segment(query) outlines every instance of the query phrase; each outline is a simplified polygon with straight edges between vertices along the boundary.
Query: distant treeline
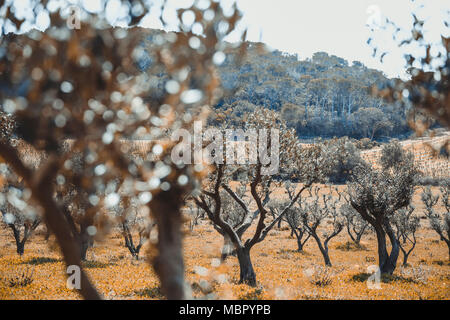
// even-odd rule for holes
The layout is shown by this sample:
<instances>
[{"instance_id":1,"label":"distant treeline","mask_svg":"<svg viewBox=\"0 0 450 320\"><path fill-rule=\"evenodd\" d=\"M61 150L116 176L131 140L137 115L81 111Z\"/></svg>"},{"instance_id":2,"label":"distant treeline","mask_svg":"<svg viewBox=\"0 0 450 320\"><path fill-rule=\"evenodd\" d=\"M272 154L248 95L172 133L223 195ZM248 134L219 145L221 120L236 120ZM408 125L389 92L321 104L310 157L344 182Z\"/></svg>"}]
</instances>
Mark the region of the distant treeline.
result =
<instances>
[{"instance_id":1,"label":"distant treeline","mask_svg":"<svg viewBox=\"0 0 450 320\"><path fill-rule=\"evenodd\" d=\"M382 72L367 68L361 62L355 61L350 65L344 59L321 52L315 53L311 59L300 61L296 55L290 55L277 51L263 53L255 48L256 44L250 44L245 60L239 67L233 60L234 55L230 54L220 69L223 86L227 89L234 90L217 104L217 112L231 108L231 119L238 119L245 113L259 107L271 108L279 112L281 117L286 120L289 126L295 129L300 137L319 137L347 136L355 138L363 138L378 139L382 137L398 137L410 133L405 117L405 111L394 105L387 104L382 99L371 96L369 90L372 85L385 86L392 80L385 77Z\"/></svg>"},{"instance_id":2,"label":"distant treeline","mask_svg":"<svg viewBox=\"0 0 450 320\"><path fill-rule=\"evenodd\" d=\"M375 85L382 89L395 79L388 79L381 71L368 68L358 61L353 61L350 65L345 59L322 52L315 53L311 59L299 60L297 55L291 55L277 50L271 51L263 49L264 44L248 42L245 58L239 58L237 49L229 49L225 53L226 58L218 68L225 94L215 106L217 116L228 110L226 119L236 125L240 123L246 113L250 113L256 108L264 107L277 111L298 134L302 138L325 137L323 138L348 136L357 139L366 138L378 140L385 138L406 138L411 132L406 121L405 110L397 105L387 103L381 99L370 94L370 88ZM160 92L153 90L150 99L157 99L164 89L164 85L167 80L163 69L160 74L152 75L153 89L159 88ZM153 30L147 38L146 48L149 53L153 43L158 41L159 31ZM141 67L144 71L152 62L151 54L142 59ZM211 116L211 124L218 120L213 112ZM195 87L195 82L190 85Z\"/></svg>"}]
</instances>

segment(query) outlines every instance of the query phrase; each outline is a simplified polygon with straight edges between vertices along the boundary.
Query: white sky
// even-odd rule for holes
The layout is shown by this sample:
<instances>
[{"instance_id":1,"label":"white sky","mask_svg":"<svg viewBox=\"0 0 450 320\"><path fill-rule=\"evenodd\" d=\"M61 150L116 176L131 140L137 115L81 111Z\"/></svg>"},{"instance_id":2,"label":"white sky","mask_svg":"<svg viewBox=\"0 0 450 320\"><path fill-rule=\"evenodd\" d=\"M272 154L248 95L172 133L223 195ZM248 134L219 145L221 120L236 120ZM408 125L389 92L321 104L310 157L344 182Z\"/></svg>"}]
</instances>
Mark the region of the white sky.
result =
<instances>
[{"instance_id":1,"label":"white sky","mask_svg":"<svg viewBox=\"0 0 450 320\"><path fill-rule=\"evenodd\" d=\"M375 26L383 23L385 17L389 18L406 30L410 30L412 23L411 12L414 10L420 18L425 19L426 39L432 42L439 43L441 34L450 36L449 28L445 28L443 21L450 19L450 0L423 0L419 1L401 0L236 0L237 5L243 12L244 16L239 30L248 29L247 39L251 41L261 41L273 48L291 53L297 53L301 59L309 57L315 52L322 51L344 58L350 63L356 59L369 67L381 70L390 77L397 76L405 77L403 52L397 48L396 42L392 41L391 32L380 30L371 33L368 24ZM155 4L145 21L144 26L156 28L163 28L158 18L162 0L148 0ZM371 35L375 35L375 41L385 51L390 51L381 64L378 58L372 58L372 49L366 42ZM112 23L121 13L119 0L112 0L105 11L108 18ZM98 10L100 0L68 0L74 3L81 3L89 10L94 11ZM168 0L169 8L190 6L195 0ZM177 19L173 10L168 10L164 16L171 26L167 28L172 30ZM222 4L227 8L234 0L221 0ZM21 2L25 8L27 0L14 0L15 4ZM235 34L227 39L233 41L239 40ZM44 17L41 22L42 27L47 23ZM420 4L425 4L422 8L418 9Z\"/></svg>"},{"instance_id":2,"label":"white sky","mask_svg":"<svg viewBox=\"0 0 450 320\"><path fill-rule=\"evenodd\" d=\"M378 44L391 53L385 57L382 65L378 59L372 57L372 50L366 42L371 35L370 29L366 25L369 21L372 25L382 21L385 15L406 30L411 28L413 19L410 12L418 6L409 0L251 0L238 0L238 4L245 13L244 19L249 28L249 39L258 41L261 33L262 41L277 49L293 53L298 53L301 58L310 57L314 52L322 51L342 57L350 62L354 60L362 61L367 66L381 70L389 76L404 75L404 64L403 55L388 32L376 31L375 35ZM449 30L443 24L444 19L449 19L450 1L438 0L428 0L425 7L418 11L420 17L427 18L425 28L430 31L427 35L431 41L436 42L440 40L440 33L449 35Z\"/></svg>"}]
</instances>

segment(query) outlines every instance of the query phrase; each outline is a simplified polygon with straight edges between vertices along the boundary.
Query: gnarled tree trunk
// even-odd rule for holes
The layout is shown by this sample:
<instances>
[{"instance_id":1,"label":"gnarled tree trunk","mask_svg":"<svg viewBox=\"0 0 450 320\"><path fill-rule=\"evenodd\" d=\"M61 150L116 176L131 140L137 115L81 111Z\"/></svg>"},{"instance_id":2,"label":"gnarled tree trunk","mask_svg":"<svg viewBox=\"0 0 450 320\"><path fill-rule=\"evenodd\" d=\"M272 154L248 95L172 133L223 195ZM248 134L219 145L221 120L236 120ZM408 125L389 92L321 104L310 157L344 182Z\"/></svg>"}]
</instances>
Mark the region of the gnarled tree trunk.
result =
<instances>
[{"instance_id":1,"label":"gnarled tree trunk","mask_svg":"<svg viewBox=\"0 0 450 320\"><path fill-rule=\"evenodd\" d=\"M379 263L380 272L383 274L393 274L396 267L397 260L399 255L399 247L398 240L393 233L388 224L386 232L381 225L375 223L374 227L376 232L377 238L378 249ZM389 239L391 243L392 248L390 253L388 253L386 242L386 234L388 234Z\"/></svg>"},{"instance_id":2,"label":"gnarled tree trunk","mask_svg":"<svg viewBox=\"0 0 450 320\"><path fill-rule=\"evenodd\" d=\"M183 220L181 211L182 199L182 191L173 186L168 192L160 191L150 203L150 207L151 211L154 215L158 229L158 242L157 244L158 254L153 261L153 266L161 281L161 288L167 299L174 300L178 300L185 299L184 262L182 248L182 232L181 232Z\"/></svg>"},{"instance_id":3,"label":"gnarled tree trunk","mask_svg":"<svg viewBox=\"0 0 450 320\"><path fill-rule=\"evenodd\" d=\"M315 234L312 234L313 237L316 241L318 245L319 249L323 256L325 265L330 267L332 266L331 261L329 257L328 251L328 247L326 246L324 247L321 242L319 237Z\"/></svg>"},{"instance_id":4,"label":"gnarled tree trunk","mask_svg":"<svg viewBox=\"0 0 450 320\"><path fill-rule=\"evenodd\" d=\"M300 238L297 238L297 246L298 246L297 250L298 252L302 252L303 250L303 244Z\"/></svg>"},{"instance_id":5,"label":"gnarled tree trunk","mask_svg":"<svg viewBox=\"0 0 450 320\"><path fill-rule=\"evenodd\" d=\"M20 238L20 230L13 225L11 227L12 231L13 229L13 234L15 239L16 245L16 251L21 257L24 253L24 243Z\"/></svg>"},{"instance_id":6,"label":"gnarled tree trunk","mask_svg":"<svg viewBox=\"0 0 450 320\"><path fill-rule=\"evenodd\" d=\"M24 248L25 244L24 242L21 242L17 243L17 252L21 257L24 253Z\"/></svg>"},{"instance_id":7,"label":"gnarled tree trunk","mask_svg":"<svg viewBox=\"0 0 450 320\"><path fill-rule=\"evenodd\" d=\"M309 239L311 235L310 234L299 230L294 227L291 226L291 233L294 234L297 240L297 251L302 253L304 246ZM304 238L305 236L306 234L306 238Z\"/></svg>"},{"instance_id":8,"label":"gnarled tree trunk","mask_svg":"<svg viewBox=\"0 0 450 320\"><path fill-rule=\"evenodd\" d=\"M37 227L40 223L40 220L36 220L31 224L29 225L25 224L24 229L23 236L21 240L21 232L20 227L17 227L13 224L8 224L8 226L12 229L14 238L16 243L16 251L21 257L24 253L24 249L26 241L28 240L32 233Z\"/></svg>"},{"instance_id":9,"label":"gnarled tree trunk","mask_svg":"<svg viewBox=\"0 0 450 320\"><path fill-rule=\"evenodd\" d=\"M252 264L250 256L250 250L244 247L242 248L237 249L237 255L240 267L240 279L239 283L243 283L247 284L251 286L256 286L256 275L254 270Z\"/></svg>"}]
</instances>

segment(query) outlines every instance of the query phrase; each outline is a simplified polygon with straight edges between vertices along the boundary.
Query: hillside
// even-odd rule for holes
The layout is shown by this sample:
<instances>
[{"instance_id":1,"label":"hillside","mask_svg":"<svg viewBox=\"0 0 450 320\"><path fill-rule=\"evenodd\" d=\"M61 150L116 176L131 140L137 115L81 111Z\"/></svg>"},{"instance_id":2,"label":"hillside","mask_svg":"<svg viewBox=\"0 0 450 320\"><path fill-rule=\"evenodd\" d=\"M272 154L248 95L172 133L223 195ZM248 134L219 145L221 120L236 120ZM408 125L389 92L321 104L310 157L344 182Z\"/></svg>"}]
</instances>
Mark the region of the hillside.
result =
<instances>
[{"instance_id":1,"label":"hillside","mask_svg":"<svg viewBox=\"0 0 450 320\"><path fill-rule=\"evenodd\" d=\"M250 43L245 57L240 64L236 64L233 52L229 53L226 60L219 69L223 85L228 91L215 107L218 114L230 108L230 121L238 123L243 114L260 107L276 110L289 126L295 129L301 138L318 137L335 137L348 136L354 138L366 138L383 140L394 137L403 138L409 136L410 130L405 120L405 111L370 94L371 86L384 87L393 80L384 76L382 72L368 68L358 61L350 63L339 57L322 52L315 53L311 59L301 60L295 55L290 55L276 50L271 52L258 49L258 44Z\"/></svg>"},{"instance_id":2,"label":"hillside","mask_svg":"<svg viewBox=\"0 0 450 320\"><path fill-rule=\"evenodd\" d=\"M217 60L218 69L225 95L214 105L216 113L211 116L211 124L217 124L214 115L220 116L228 111L226 120L234 124L240 124L244 114L252 111L256 108L268 108L277 111L282 119L287 121L289 127L295 128L300 138L347 136L354 138L365 138L384 140L394 137L399 138L407 138L411 132L405 120L405 111L396 105L390 104L370 94L370 87L375 86L383 88L393 80L388 78L380 71L368 68L358 61L349 62L342 58L322 52L315 53L311 59L300 60L297 55L292 55L276 50L268 50L263 43L246 42L245 56L240 56L241 49L226 48ZM152 50L161 31L153 30L146 37L144 43L148 54L143 57L139 65L143 71L147 70L155 59L152 55ZM168 79L164 71L149 76L155 84L150 99L158 100ZM195 88L195 83L190 84Z\"/></svg>"}]
</instances>

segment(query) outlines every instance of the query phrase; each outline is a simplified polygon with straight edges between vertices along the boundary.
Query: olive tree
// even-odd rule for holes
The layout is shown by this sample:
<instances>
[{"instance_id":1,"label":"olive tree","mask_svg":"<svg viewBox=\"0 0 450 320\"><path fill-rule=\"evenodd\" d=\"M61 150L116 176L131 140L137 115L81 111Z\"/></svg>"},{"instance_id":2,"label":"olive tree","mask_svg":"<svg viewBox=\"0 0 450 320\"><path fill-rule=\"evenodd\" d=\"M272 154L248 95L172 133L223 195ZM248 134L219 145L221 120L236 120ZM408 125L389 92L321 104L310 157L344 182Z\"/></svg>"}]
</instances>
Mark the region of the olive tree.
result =
<instances>
[{"instance_id":1,"label":"olive tree","mask_svg":"<svg viewBox=\"0 0 450 320\"><path fill-rule=\"evenodd\" d=\"M11 229L16 245L17 254L22 255L24 254L25 244L30 238L34 230L38 227L41 222L40 215L33 211L32 207L28 206L27 201L29 197L23 187L18 184L14 185L10 183L3 186L0 195L0 211L1 211L4 224ZM5 169L6 165L2 164L0 170Z\"/></svg>"},{"instance_id":2,"label":"olive tree","mask_svg":"<svg viewBox=\"0 0 450 320\"><path fill-rule=\"evenodd\" d=\"M25 244L32 235L33 231L38 227L41 222L40 214L28 205L29 197L29 192L25 187L23 181L18 177L14 173L6 163L0 163L0 210L2 214L2 220L5 225L12 230L12 234L15 241L17 254L24 255ZM10 115L0 110L0 140L10 144L16 125L16 120ZM37 161L33 159L22 159L27 161L29 165L37 165Z\"/></svg>"},{"instance_id":3,"label":"olive tree","mask_svg":"<svg viewBox=\"0 0 450 320\"><path fill-rule=\"evenodd\" d=\"M74 240L75 244L77 244L81 261L85 261L87 256L87 251L93 244L93 239L95 228L94 224L95 210L88 210L90 206L84 199L87 195L83 194L79 197L72 185L71 189L69 184L64 186L63 191L57 190L55 194L55 200L60 206L66 220L70 228L70 232Z\"/></svg>"},{"instance_id":4,"label":"olive tree","mask_svg":"<svg viewBox=\"0 0 450 320\"><path fill-rule=\"evenodd\" d=\"M290 208L289 208L284 217L284 219L279 219L278 228L282 220L286 221L291 231L291 237L295 236L297 243L297 251L302 252L304 246L311 236L307 231L301 220L301 213L296 203ZM288 181L283 184L286 193L288 197L288 200L271 200L269 207L271 213L274 219L276 219L293 198L295 195L295 185Z\"/></svg>"},{"instance_id":5,"label":"olive tree","mask_svg":"<svg viewBox=\"0 0 450 320\"><path fill-rule=\"evenodd\" d=\"M326 266L332 266L329 254L329 249L328 245L330 240L337 236L343 229L344 223L337 207L338 199L333 198L331 194L324 194L320 197L319 192L321 188L316 186L308 199L299 199L300 215L302 224L306 230L313 238L315 240L322 255ZM325 229L324 226L327 222L332 225L332 230ZM323 228L321 232L319 227Z\"/></svg>"},{"instance_id":6,"label":"olive tree","mask_svg":"<svg viewBox=\"0 0 450 320\"><path fill-rule=\"evenodd\" d=\"M248 188L244 182L240 181L239 184L234 191L228 186L224 185L219 194L221 206L220 213L221 218L232 228L241 241L244 233L252 224L253 220L258 216L259 211L257 210L252 211L244 209L242 205L233 198L233 196L237 196L245 207L249 208L250 202L246 195ZM221 255L221 260L225 261L229 255L236 255L236 251L233 243L228 233L223 231L218 225L213 223L214 229L223 236L223 245ZM199 208L206 212L208 217L215 209L215 202L210 198L204 198L205 201L201 201L197 198L193 198ZM267 196L265 202L267 202L269 192L267 192Z\"/></svg>"},{"instance_id":7,"label":"olive tree","mask_svg":"<svg viewBox=\"0 0 450 320\"><path fill-rule=\"evenodd\" d=\"M379 265L381 273L392 274L395 269L400 249L398 237L393 228L392 219L398 210L406 207L410 204L414 189L417 172L413 162L413 155L409 153L405 153L399 144L394 142L382 148L382 160L380 169L373 168L368 164L358 166L354 172L351 180L348 184L348 193L351 206L374 228L377 238ZM390 161L391 157L387 156L387 153L391 153L395 149L400 156ZM385 238L388 237L391 247L389 252Z\"/></svg>"},{"instance_id":8,"label":"olive tree","mask_svg":"<svg viewBox=\"0 0 450 320\"><path fill-rule=\"evenodd\" d=\"M340 212L344 219L347 232L352 241L359 247L360 245L361 237L368 232L370 228L370 224L365 220L361 216L349 203L344 203L340 208Z\"/></svg>"},{"instance_id":9,"label":"olive tree","mask_svg":"<svg viewBox=\"0 0 450 320\"><path fill-rule=\"evenodd\" d=\"M141 208L135 199L123 199L120 203L109 210L111 212L115 215L121 233L124 239L124 245L130 252L132 257L138 260L140 251L142 247L149 238L152 230L155 225L149 218L149 211ZM133 239L133 231L137 231L139 239L137 245Z\"/></svg>"},{"instance_id":10,"label":"olive tree","mask_svg":"<svg viewBox=\"0 0 450 320\"><path fill-rule=\"evenodd\" d=\"M256 275L252 264L250 252L254 245L263 241L269 232L297 201L303 191L315 181L322 177L320 167L322 163L320 148L316 146L301 148L297 140L295 132L286 128L286 124L282 121L278 120L276 114L271 110L260 109L249 115L246 122L246 129L262 129L270 132L265 150L258 149L266 154L279 155L279 170L275 173L291 179L296 178L305 183L296 191L294 197L281 211L277 218L268 223L270 184L274 181L274 174L267 174L274 162L263 164L262 157L257 157L255 164L250 163L236 164L230 160L229 153L222 163L213 163L214 169L207 185L196 198L196 202L206 211L208 217L216 228L227 234L234 246L240 266L240 282L256 286ZM226 191L238 204L244 212L243 217L250 217L243 219L246 231L253 221L257 220L255 232L247 239L243 241L238 233L221 215L222 204L221 189ZM244 176L250 187L251 199L257 209L257 219L253 218L253 213L245 202L231 188L230 182L233 173L238 171ZM208 207L206 197L212 200L213 205ZM267 139L264 137L259 135L259 139Z\"/></svg>"},{"instance_id":11,"label":"olive tree","mask_svg":"<svg viewBox=\"0 0 450 320\"><path fill-rule=\"evenodd\" d=\"M355 127L355 132L364 132L364 137L368 138L371 140L373 140L377 133L381 131L385 131L387 132L391 131L394 125L393 124L385 113L381 109L373 107L360 108L350 116Z\"/></svg>"},{"instance_id":12,"label":"olive tree","mask_svg":"<svg viewBox=\"0 0 450 320\"><path fill-rule=\"evenodd\" d=\"M286 220L291 230L291 232L295 237L297 241L297 251L302 253L305 243L310 239L311 235L303 224L301 218L301 213L299 209L295 207L289 209L286 215Z\"/></svg>"},{"instance_id":13,"label":"olive tree","mask_svg":"<svg viewBox=\"0 0 450 320\"><path fill-rule=\"evenodd\" d=\"M189 216L189 228L191 232L194 230L195 226L199 225L201 220L205 218L205 213L201 208L191 202L188 202Z\"/></svg>"},{"instance_id":14,"label":"olive tree","mask_svg":"<svg viewBox=\"0 0 450 320\"><path fill-rule=\"evenodd\" d=\"M396 236L399 240L398 244L403 255L403 266L407 266L407 261L409 256L415 248L417 242L416 233L420 226L420 218L416 215L412 215L415 209L413 206L409 206L406 208L402 208L397 211L392 218L392 224L396 233ZM408 249L408 242L410 247Z\"/></svg>"},{"instance_id":15,"label":"olive tree","mask_svg":"<svg viewBox=\"0 0 450 320\"><path fill-rule=\"evenodd\" d=\"M333 183L345 183L349 178L354 168L363 161L360 155L358 148L346 137L341 138L335 138L323 142L325 157L329 162L327 172L327 176L329 177L329 181Z\"/></svg>"},{"instance_id":16,"label":"olive tree","mask_svg":"<svg viewBox=\"0 0 450 320\"><path fill-rule=\"evenodd\" d=\"M429 187L426 188L422 194L422 200L425 206L425 213L429 221L431 228L439 235L440 239L446 243L448 247L449 251L449 261L450 259L450 204L449 200L450 190L450 185L448 183L440 187L440 195L433 195ZM438 203L440 196L445 211L441 213L432 208Z\"/></svg>"}]
</instances>

